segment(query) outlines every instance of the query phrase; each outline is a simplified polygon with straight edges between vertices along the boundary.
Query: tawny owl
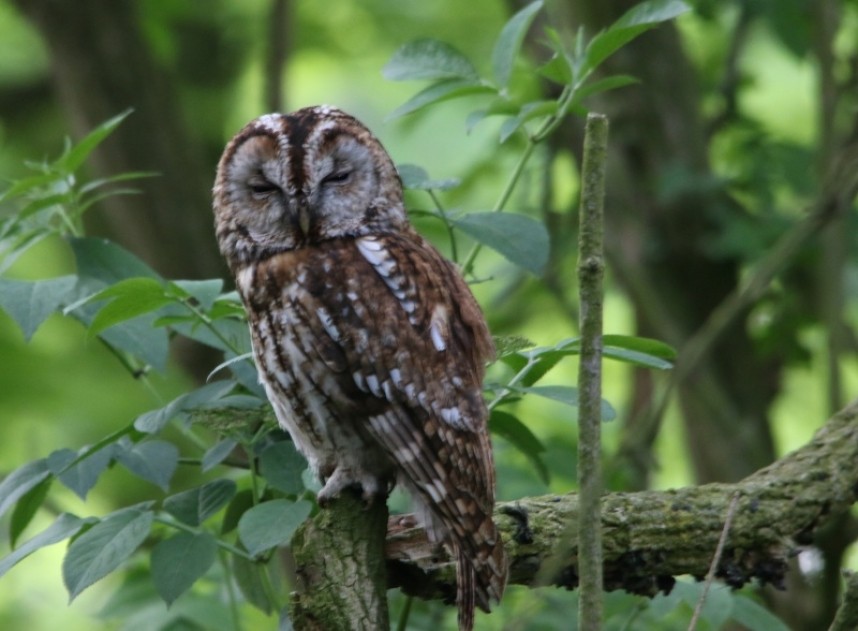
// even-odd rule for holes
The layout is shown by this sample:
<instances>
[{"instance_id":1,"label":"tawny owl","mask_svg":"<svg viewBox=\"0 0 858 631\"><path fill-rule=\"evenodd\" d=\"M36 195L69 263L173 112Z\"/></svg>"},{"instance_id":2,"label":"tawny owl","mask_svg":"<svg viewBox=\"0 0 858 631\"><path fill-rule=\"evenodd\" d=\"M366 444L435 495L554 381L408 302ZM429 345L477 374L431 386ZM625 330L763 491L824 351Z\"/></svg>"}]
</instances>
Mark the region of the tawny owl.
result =
<instances>
[{"instance_id":1,"label":"tawny owl","mask_svg":"<svg viewBox=\"0 0 858 631\"><path fill-rule=\"evenodd\" d=\"M406 217L400 179L386 150L362 123L338 109L321 105L286 114L269 114L252 121L228 143L220 162L213 194L217 237L249 316L255 358L263 384L278 418L324 484L317 498L322 505L348 487L360 488L366 501L385 494L395 478L408 490L432 538L450 545L457 559L459 627L471 629L475 604L485 610L502 596L507 572L503 546L492 518L495 476L481 385L485 363L494 350L480 308L456 268L414 231Z\"/></svg>"}]
</instances>

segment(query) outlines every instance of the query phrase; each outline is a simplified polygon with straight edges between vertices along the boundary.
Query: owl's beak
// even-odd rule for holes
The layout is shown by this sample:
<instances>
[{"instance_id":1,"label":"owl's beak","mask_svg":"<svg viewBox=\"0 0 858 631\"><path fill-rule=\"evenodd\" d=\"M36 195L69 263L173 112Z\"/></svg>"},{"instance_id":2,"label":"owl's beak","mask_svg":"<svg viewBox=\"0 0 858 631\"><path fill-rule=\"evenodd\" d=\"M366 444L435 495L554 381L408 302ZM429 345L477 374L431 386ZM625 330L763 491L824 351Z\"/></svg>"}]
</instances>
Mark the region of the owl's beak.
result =
<instances>
[{"instance_id":1,"label":"owl's beak","mask_svg":"<svg viewBox=\"0 0 858 631\"><path fill-rule=\"evenodd\" d=\"M309 210L306 204L299 204L297 213L298 221L299 226L303 234L306 235L309 233L311 221L310 214Z\"/></svg>"},{"instance_id":2,"label":"owl's beak","mask_svg":"<svg viewBox=\"0 0 858 631\"><path fill-rule=\"evenodd\" d=\"M299 193L291 200L290 207L290 217L292 224L298 228L305 237L309 233L311 226L311 216L309 206L306 198L303 194Z\"/></svg>"}]
</instances>

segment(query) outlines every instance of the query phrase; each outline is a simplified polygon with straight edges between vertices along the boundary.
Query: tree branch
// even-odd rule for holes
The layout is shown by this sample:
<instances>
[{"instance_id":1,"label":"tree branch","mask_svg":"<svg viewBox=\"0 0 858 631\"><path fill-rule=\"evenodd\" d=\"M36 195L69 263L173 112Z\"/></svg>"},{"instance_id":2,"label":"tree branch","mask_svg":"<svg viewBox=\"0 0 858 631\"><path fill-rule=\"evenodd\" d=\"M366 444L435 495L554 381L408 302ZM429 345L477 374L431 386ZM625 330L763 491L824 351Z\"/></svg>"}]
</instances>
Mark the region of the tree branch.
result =
<instances>
[{"instance_id":1,"label":"tree branch","mask_svg":"<svg viewBox=\"0 0 858 631\"><path fill-rule=\"evenodd\" d=\"M290 605L290 618L295 629L306 631L371 631L389 627L383 550L387 508L384 501L378 499L367 509L355 495L344 493L299 529L292 541L292 551L295 561L298 584Z\"/></svg>"},{"instance_id":2,"label":"tree branch","mask_svg":"<svg viewBox=\"0 0 858 631\"><path fill-rule=\"evenodd\" d=\"M810 544L816 530L834 517L848 510L858 497L858 399L829 420L808 444L736 484L711 484L674 490L608 494L603 498L602 511L605 587L649 596L671 589L676 575L689 574L702 578L707 572L722 533L725 511L735 493L739 496L738 505L716 576L735 588L753 579L781 587L788 561L796 546ZM570 589L578 586L577 537L563 538L568 527L577 523L578 497L574 494L527 498L497 505L496 516L511 561L510 583L531 585L542 565L558 552L557 545L566 545L564 564L551 580L552 584ZM418 597L453 600L455 568L447 552L429 543L423 528L399 528L401 520L392 519L388 530L386 552L390 584Z\"/></svg>"}]
</instances>

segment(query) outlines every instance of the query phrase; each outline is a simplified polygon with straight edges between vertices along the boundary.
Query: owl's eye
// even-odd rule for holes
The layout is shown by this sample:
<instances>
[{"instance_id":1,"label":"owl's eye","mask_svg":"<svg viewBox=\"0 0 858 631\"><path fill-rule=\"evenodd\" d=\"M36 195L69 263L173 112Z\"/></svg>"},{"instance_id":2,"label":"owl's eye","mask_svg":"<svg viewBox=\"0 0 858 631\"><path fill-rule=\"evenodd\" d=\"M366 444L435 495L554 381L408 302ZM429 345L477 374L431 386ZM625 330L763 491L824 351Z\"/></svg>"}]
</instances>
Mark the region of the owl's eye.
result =
<instances>
[{"instance_id":1,"label":"owl's eye","mask_svg":"<svg viewBox=\"0 0 858 631\"><path fill-rule=\"evenodd\" d=\"M326 176L322 180L322 184L333 183L342 183L347 181L350 177L352 173L350 170L338 170L340 171L335 171Z\"/></svg>"},{"instance_id":2,"label":"owl's eye","mask_svg":"<svg viewBox=\"0 0 858 631\"><path fill-rule=\"evenodd\" d=\"M257 196L265 196L280 191L279 187L262 176L254 176L249 179L247 185L252 193Z\"/></svg>"}]
</instances>

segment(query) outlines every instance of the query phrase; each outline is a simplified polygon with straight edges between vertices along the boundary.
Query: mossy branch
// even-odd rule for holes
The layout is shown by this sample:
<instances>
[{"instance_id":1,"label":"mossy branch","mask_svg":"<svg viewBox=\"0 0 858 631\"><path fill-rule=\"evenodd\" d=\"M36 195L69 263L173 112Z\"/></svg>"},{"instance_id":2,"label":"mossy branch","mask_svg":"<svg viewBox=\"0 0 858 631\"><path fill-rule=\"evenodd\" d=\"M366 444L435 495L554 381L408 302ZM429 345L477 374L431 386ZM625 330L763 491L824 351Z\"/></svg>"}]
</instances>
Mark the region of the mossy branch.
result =
<instances>
[{"instance_id":1,"label":"mossy branch","mask_svg":"<svg viewBox=\"0 0 858 631\"><path fill-rule=\"evenodd\" d=\"M780 586L787 570L787 560L798 546L812 543L814 532L831 519L847 510L858 500L858 400L831 418L808 444L736 484L714 484L663 491L606 494L602 501L602 522L605 590L621 589L648 596L671 589L675 576L687 574L703 578L707 572L723 529L724 516L734 494L738 494L738 505L715 576L732 586L740 586L753 579ZM565 545L563 566L554 574L551 583L568 589L578 587L578 558L577 537L568 540L565 536L570 524L577 524L579 505L577 494L527 498L497 505L496 516L511 562L510 583L532 585L542 565L557 554L558 545ZM389 526L386 549L390 585L422 598L451 598L455 579L454 565L445 551L429 543L422 528L397 528L396 521Z\"/></svg>"},{"instance_id":2,"label":"mossy branch","mask_svg":"<svg viewBox=\"0 0 858 631\"><path fill-rule=\"evenodd\" d=\"M371 631L388 628L389 622L386 592L387 588L384 558L384 541L388 514L385 502L377 500L368 509L357 496L345 493L301 527L293 539L292 546L298 584L290 604L290 618L295 629L302 631Z\"/></svg>"}]
</instances>

